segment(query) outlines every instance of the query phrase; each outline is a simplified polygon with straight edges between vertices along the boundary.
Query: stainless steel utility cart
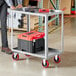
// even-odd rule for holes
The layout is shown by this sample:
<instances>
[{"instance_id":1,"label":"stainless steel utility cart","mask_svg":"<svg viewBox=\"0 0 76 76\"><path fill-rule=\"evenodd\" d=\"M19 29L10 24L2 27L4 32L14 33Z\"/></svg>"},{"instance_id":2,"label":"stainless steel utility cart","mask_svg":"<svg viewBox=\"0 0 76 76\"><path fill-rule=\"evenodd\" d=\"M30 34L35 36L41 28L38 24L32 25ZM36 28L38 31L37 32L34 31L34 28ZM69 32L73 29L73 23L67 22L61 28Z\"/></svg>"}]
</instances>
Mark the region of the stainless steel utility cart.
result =
<instances>
[{"instance_id":1,"label":"stainless steel utility cart","mask_svg":"<svg viewBox=\"0 0 76 76\"><path fill-rule=\"evenodd\" d=\"M11 25L12 23L11 30L11 50L14 52L12 56L14 60L18 60L19 58L19 53L30 55L32 56L39 57L43 59L42 62L42 66L46 68L50 65L49 64L48 60L50 57L54 57L54 61L57 63L61 62L60 61L60 59L59 55L63 52L64 48L64 44L63 33L63 28L64 24L63 17L63 12L60 10L54 10L53 12L43 13L39 13L38 11L36 12L27 12L26 13L25 8L20 9L22 10L19 9L15 10L11 10L11 13L12 17L11 18L12 22ZM27 15L29 19L28 20L28 26L27 30L30 31L30 15L39 16L46 17L44 18L45 20L45 24L44 22L45 26L45 30L44 32L45 34L45 38L44 36L45 40L45 50L41 51L42 52L33 53L25 52L21 51L16 48L13 47L14 42L12 41L14 40L13 35L13 15L14 11L15 13L19 13ZM54 15L61 15L61 50L56 49L52 48L48 48L48 16L53 16Z\"/></svg>"}]
</instances>

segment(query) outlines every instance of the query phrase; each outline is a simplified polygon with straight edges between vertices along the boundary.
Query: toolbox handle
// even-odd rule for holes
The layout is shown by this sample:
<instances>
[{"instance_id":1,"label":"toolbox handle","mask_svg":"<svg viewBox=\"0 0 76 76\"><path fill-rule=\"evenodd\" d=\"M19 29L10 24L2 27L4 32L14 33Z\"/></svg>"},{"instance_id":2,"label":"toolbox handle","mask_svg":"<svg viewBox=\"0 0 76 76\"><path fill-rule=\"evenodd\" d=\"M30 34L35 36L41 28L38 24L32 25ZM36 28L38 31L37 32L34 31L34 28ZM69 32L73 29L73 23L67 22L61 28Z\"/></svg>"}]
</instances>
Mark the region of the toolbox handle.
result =
<instances>
[{"instance_id":1,"label":"toolbox handle","mask_svg":"<svg viewBox=\"0 0 76 76\"><path fill-rule=\"evenodd\" d=\"M28 36L22 35L22 37L26 37Z\"/></svg>"}]
</instances>

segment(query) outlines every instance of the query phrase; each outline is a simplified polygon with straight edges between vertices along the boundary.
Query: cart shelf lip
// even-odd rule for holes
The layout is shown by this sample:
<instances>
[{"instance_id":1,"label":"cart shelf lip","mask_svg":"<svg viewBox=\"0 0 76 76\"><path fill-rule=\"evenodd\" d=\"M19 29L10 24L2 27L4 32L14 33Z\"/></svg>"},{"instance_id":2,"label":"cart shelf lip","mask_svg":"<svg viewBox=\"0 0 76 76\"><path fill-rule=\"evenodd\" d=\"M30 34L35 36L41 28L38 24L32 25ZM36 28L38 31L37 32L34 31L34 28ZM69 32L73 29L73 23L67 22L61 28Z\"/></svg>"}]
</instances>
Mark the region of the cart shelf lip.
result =
<instances>
[{"instance_id":1,"label":"cart shelf lip","mask_svg":"<svg viewBox=\"0 0 76 76\"><path fill-rule=\"evenodd\" d=\"M20 53L29 55L41 58L45 58L45 50L35 53L32 53L21 51L16 47L17 48L13 48L12 51L16 53ZM63 52L60 50L52 48L48 48L48 57L46 58L50 59L49 58L54 56L57 55L61 54Z\"/></svg>"},{"instance_id":2,"label":"cart shelf lip","mask_svg":"<svg viewBox=\"0 0 76 76\"><path fill-rule=\"evenodd\" d=\"M43 16L51 16L61 14L64 12L60 10L54 10L54 12L45 13L33 12L28 12L20 10L12 10L10 8L7 10L11 10L11 11L16 13L20 13L28 15L30 14L30 15Z\"/></svg>"}]
</instances>

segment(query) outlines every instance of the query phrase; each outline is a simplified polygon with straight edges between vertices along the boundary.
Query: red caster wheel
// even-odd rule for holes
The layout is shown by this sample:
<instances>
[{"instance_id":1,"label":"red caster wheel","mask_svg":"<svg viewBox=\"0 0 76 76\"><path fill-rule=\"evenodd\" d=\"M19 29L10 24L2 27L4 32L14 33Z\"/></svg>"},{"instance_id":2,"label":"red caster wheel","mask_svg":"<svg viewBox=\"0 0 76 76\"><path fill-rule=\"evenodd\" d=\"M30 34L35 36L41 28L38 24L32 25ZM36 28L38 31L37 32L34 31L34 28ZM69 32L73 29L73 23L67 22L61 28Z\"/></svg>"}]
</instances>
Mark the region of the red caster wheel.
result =
<instances>
[{"instance_id":1,"label":"red caster wheel","mask_svg":"<svg viewBox=\"0 0 76 76\"><path fill-rule=\"evenodd\" d=\"M48 68L49 66L49 62L47 60L43 60L42 62L42 66L45 68Z\"/></svg>"},{"instance_id":2,"label":"red caster wheel","mask_svg":"<svg viewBox=\"0 0 76 76\"><path fill-rule=\"evenodd\" d=\"M17 54L13 53L12 56L13 60L17 60L15 61L19 60L19 54Z\"/></svg>"},{"instance_id":3,"label":"red caster wheel","mask_svg":"<svg viewBox=\"0 0 76 76\"><path fill-rule=\"evenodd\" d=\"M60 57L59 56L55 56L54 59L55 63L60 63L61 61Z\"/></svg>"}]
</instances>

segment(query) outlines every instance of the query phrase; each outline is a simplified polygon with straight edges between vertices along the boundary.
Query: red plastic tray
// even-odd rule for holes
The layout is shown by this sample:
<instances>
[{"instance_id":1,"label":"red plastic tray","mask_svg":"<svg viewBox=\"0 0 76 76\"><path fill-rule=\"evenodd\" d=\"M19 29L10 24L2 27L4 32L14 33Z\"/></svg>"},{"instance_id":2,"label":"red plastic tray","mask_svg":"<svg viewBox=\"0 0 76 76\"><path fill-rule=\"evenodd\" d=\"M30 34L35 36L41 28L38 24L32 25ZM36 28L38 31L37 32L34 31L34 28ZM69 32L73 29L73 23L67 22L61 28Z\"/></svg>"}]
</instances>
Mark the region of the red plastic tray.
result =
<instances>
[{"instance_id":1,"label":"red plastic tray","mask_svg":"<svg viewBox=\"0 0 76 76\"><path fill-rule=\"evenodd\" d=\"M39 9L39 13L40 12L44 13L49 12L49 9Z\"/></svg>"},{"instance_id":2,"label":"red plastic tray","mask_svg":"<svg viewBox=\"0 0 76 76\"><path fill-rule=\"evenodd\" d=\"M45 33L44 35L44 32L30 31L32 32L21 33L23 34L18 35L18 39L20 39L29 41L33 41L35 39L36 40L44 37Z\"/></svg>"}]
</instances>

